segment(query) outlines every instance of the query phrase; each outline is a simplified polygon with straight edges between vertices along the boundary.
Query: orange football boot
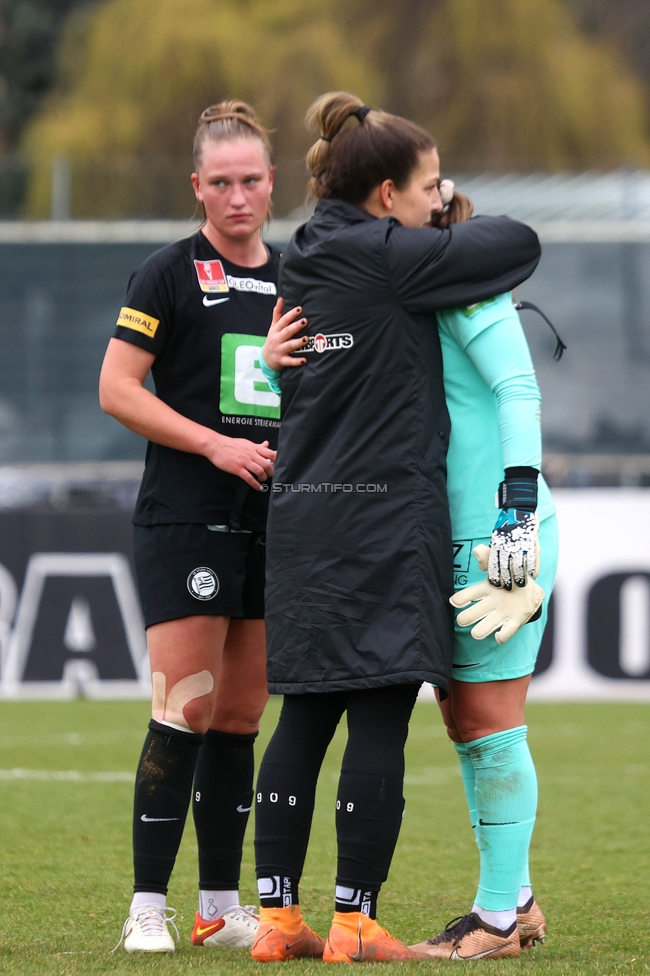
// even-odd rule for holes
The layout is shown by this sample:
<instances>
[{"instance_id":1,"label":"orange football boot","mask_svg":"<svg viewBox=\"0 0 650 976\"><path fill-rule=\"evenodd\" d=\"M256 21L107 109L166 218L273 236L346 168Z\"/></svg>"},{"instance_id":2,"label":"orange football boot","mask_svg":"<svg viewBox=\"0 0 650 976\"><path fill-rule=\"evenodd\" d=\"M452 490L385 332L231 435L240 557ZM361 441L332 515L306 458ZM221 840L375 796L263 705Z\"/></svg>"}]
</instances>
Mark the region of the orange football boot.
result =
<instances>
[{"instance_id":1,"label":"orange football boot","mask_svg":"<svg viewBox=\"0 0 650 976\"><path fill-rule=\"evenodd\" d=\"M255 961L264 962L281 961L305 957L322 958L325 941L309 928L304 921L298 904L281 908L260 908L260 922L250 954Z\"/></svg>"},{"instance_id":2,"label":"orange football boot","mask_svg":"<svg viewBox=\"0 0 650 976\"><path fill-rule=\"evenodd\" d=\"M323 954L323 961L330 963L342 962L346 963L390 961L399 961L420 958L419 954L413 951L381 927L376 920L360 912L343 913L335 912L331 928L327 938Z\"/></svg>"},{"instance_id":3,"label":"orange football boot","mask_svg":"<svg viewBox=\"0 0 650 976\"><path fill-rule=\"evenodd\" d=\"M531 894L530 900L522 907L517 907L517 926L521 948L528 949L538 944L543 944L545 940L546 922L544 915Z\"/></svg>"}]
</instances>

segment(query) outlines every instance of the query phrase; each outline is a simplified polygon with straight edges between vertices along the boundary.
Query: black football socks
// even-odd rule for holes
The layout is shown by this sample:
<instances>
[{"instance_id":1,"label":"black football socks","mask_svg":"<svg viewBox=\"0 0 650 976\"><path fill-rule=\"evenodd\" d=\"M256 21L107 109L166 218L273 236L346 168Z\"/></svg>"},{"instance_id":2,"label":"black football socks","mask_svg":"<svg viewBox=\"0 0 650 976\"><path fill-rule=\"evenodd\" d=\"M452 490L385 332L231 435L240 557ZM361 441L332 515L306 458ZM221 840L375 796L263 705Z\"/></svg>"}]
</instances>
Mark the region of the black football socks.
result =
<instances>
[{"instance_id":1,"label":"black football socks","mask_svg":"<svg viewBox=\"0 0 650 976\"><path fill-rule=\"evenodd\" d=\"M199 875L199 888L203 890L237 890L239 885L243 840L253 800L254 744L257 734L239 735L209 729L198 753L193 788L193 813L198 843Z\"/></svg>"},{"instance_id":2,"label":"black football socks","mask_svg":"<svg viewBox=\"0 0 650 976\"><path fill-rule=\"evenodd\" d=\"M347 913L361 912L371 918L376 920L377 910L377 901L379 889L366 890L359 888L351 888L336 884L335 897L335 912Z\"/></svg>"},{"instance_id":3,"label":"black football socks","mask_svg":"<svg viewBox=\"0 0 650 976\"><path fill-rule=\"evenodd\" d=\"M261 762L256 789L256 828L255 843L260 904L264 907L280 907L298 903L298 882L301 876L311 828L317 780L324 756L345 707L345 696L337 694L286 695L279 721Z\"/></svg>"},{"instance_id":4,"label":"black football socks","mask_svg":"<svg viewBox=\"0 0 650 976\"><path fill-rule=\"evenodd\" d=\"M348 742L343 761L336 807L338 855L336 910L346 912L361 911L375 918L378 891L386 878L401 825L403 805L404 746L408 731L408 723L420 686L402 685L362 691L285 696L279 723L263 758L256 788L256 847L258 888L262 907L279 907L298 903L298 881L301 877L312 821L316 784L325 753L342 713L347 709Z\"/></svg>"},{"instance_id":5,"label":"black football socks","mask_svg":"<svg viewBox=\"0 0 650 976\"><path fill-rule=\"evenodd\" d=\"M198 752L203 740L201 735L172 728L151 719L136 773L133 828L135 892L153 892L165 894L181 840L188 810Z\"/></svg>"},{"instance_id":6,"label":"black football socks","mask_svg":"<svg viewBox=\"0 0 650 976\"><path fill-rule=\"evenodd\" d=\"M351 899L361 898L361 907L348 911L376 910L376 894L388 875L403 816L404 747L408 732L408 724L420 687L416 685L397 685L388 687L350 693L348 697L347 717L349 734L341 769L336 806L336 821L338 852L336 885L338 893L342 889L358 893ZM345 899L337 897L337 910L344 910L343 905Z\"/></svg>"}]
</instances>

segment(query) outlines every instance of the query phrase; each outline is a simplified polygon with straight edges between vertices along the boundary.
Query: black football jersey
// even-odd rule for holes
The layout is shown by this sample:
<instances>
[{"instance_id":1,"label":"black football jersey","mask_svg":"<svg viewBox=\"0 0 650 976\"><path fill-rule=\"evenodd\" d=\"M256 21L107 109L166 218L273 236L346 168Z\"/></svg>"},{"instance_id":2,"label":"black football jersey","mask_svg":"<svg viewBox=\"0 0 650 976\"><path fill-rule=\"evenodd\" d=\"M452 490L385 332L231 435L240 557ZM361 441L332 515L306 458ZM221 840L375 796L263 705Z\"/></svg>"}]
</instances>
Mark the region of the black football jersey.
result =
<instances>
[{"instance_id":1,"label":"black football jersey","mask_svg":"<svg viewBox=\"0 0 650 976\"><path fill-rule=\"evenodd\" d=\"M269 247L269 262L256 268L240 267L223 258L200 231L153 253L130 278L124 307L120 311L114 336L151 352L156 358L151 369L157 396L183 416L227 436L242 437L257 442L267 441L275 450L280 419L280 397L271 391L259 365L259 354L269 328L276 299L279 253ZM240 478L216 468L207 458L148 442L145 469L133 520L138 525L185 522L241 524L243 528L264 529L269 493L255 491Z\"/></svg>"}]
</instances>

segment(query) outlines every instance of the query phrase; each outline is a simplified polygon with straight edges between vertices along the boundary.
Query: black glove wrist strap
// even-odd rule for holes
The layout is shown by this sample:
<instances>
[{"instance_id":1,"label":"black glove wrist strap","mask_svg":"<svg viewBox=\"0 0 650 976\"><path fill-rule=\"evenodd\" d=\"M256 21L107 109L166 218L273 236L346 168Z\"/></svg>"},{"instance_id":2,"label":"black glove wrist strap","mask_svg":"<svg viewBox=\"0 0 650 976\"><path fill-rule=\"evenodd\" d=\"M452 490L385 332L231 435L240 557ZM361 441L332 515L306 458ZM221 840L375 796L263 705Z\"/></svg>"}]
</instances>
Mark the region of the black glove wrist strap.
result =
<instances>
[{"instance_id":1,"label":"black glove wrist strap","mask_svg":"<svg viewBox=\"0 0 650 976\"><path fill-rule=\"evenodd\" d=\"M538 500L538 488L537 484L538 470L531 468L518 468L516 469L507 469L504 481L500 483L497 495L497 506L503 509L517 509L529 512L536 512Z\"/></svg>"}]
</instances>

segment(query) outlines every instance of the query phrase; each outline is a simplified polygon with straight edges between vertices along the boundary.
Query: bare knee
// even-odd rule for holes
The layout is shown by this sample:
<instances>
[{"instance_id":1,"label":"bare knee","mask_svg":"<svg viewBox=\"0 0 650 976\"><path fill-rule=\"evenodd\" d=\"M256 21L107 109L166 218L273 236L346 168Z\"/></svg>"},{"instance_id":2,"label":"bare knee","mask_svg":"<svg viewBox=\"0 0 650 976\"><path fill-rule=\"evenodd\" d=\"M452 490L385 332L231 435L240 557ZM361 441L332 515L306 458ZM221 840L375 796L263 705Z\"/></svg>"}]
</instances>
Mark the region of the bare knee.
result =
<instances>
[{"instance_id":1,"label":"bare knee","mask_svg":"<svg viewBox=\"0 0 650 976\"><path fill-rule=\"evenodd\" d=\"M457 741L469 742L512 729L524 723L515 719L511 719L507 716L496 716L489 718L485 716L468 716L457 722L458 731L461 738Z\"/></svg>"},{"instance_id":2,"label":"bare knee","mask_svg":"<svg viewBox=\"0 0 650 976\"><path fill-rule=\"evenodd\" d=\"M191 731L196 733L205 734L210 727L212 716L212 701L198 698L184 704L183 710L183 716L188 727Z\"/></svg>"},{"instance_id":3,"label":"bare knee","mask_svg":"<svg viewBox=\"0 0 650 976\"><path fill-rule=\"evenodd\" d=\"M236 702L224 703L218 703L212 716L210 727L229 734L246 735L256 733L259 729L261 717L269 695L265 695L263 699L252 703L240 703Z\"/></svg>"},{"instance_id":4,"label":"bare knee","mask_svg":"<svg viewBox=\"0 0 650 976\"><path fill-rule=\"evenodd\" d=\"M497 715L492 716L479 713L475 715L471 709L464 709L458 708L454 716L454 726L455 736L449 735L455 742L467 742L493 734L502 723Z\"/></svg>"},{"instance_id":5,"label":"bare knee","mask_svg":"<svg viewBox=\"0 0 650 976\"><path fill-rule=\"evenodd\" d=\"M255 722L238 719L213 719L209 727L220 731L235 735L249 735L259 732L260 721Z\"/></svg>"},{"instance_id":6,"label":"bare knee","mask_svg":"<svg viewBox=\"0 0 650 976\"><path fill-rule=\"evenodd\" d=\"M524 714L526 695L530 679L530 675L519 678L500 681L469 683L452 680L452 705L453 721L463 741L468 742L495 734L524 724Z\"/></svg>"},{"instance_id":7,"label":"bare knee","mask_svg":"<svg viewBox=\"0 0 650 976\"><path fill-rule=\"evenodd\" d=\"M456 743L460 743L464 741L462 736L458 729L454 725L453 727L447 726L446 730L448 736L451 741Z\"/></svg>"}]
</instances>

